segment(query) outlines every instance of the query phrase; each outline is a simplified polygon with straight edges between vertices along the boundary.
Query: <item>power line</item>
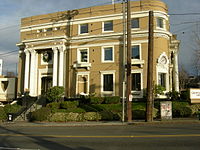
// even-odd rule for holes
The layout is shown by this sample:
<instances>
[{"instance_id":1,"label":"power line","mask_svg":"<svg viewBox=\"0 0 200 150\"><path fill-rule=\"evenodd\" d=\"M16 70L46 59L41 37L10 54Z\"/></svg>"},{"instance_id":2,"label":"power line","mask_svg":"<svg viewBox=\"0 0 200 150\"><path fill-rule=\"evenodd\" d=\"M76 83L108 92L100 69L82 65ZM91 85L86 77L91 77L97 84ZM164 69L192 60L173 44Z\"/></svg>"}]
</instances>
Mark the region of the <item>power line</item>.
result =
<instances>
[{"instance_id":1,"label":"power line","mask_svg":"<svg viewBox=\"0 0 200 150\"><path fill-rule=\"evenodd\" d=\"M4 53L1 53L0 56L8 56L19 51L20 50L16 50L8 52Z\"/></svg>"},{"instance_id":2,"label":"power line","mask_svg":"<svg viewBox=\"0 0 200 150\"><path fill-rule=\"evenodd\" d=\"M172 14L174 13L170 14L169 12L169 15L174 16L180 16L193 15L200 15L200 13L179 13L175 14L177 13Z\"/></svg>"}]
</instances>

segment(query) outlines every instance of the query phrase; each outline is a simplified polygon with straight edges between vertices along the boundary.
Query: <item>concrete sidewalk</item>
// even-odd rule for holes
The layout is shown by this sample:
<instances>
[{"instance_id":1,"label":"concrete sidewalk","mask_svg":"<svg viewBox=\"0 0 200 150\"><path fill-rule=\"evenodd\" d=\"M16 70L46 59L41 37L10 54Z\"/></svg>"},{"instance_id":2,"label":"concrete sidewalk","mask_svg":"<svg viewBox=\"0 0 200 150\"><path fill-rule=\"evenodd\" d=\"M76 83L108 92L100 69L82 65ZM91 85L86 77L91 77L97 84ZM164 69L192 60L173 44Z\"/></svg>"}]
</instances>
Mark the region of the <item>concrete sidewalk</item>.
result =
<instances>
[{"instance_id":1,"label":"concrete sidewalk","mask_svg":"<svg viewBox=\"0 0 200 150\"><path fill-rule=\"evenodd\" d=\"M200 120L196 118L176 118L172 120L165 120L163 121L159 120L155 120L152 122L146 122L143 120L134 120L130 123L126 122L114 121L96 121L78 122L24 122L20 121L12 122L4 122L0 123L0 126L36 126L58 126L56 127L63 126L116 126L133 125L151 125L168 124L200 124Z\"/></svg>"}]
</instances>

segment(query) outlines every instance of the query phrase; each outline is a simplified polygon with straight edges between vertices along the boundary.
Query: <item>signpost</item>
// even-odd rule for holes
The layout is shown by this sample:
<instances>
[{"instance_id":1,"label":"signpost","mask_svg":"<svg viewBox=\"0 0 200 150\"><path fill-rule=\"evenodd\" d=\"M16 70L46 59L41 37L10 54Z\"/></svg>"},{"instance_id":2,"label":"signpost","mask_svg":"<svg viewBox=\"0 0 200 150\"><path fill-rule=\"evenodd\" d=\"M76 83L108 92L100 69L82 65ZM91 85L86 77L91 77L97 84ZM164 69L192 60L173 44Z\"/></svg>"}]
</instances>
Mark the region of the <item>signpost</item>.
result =
<instances>
[{"instance_id":1,"label":"signpost","mask_svg":"<svg viewBox=\"0 0 200 150\"><path fill-rule=\"evenodd\" d=\"M190 97L191 103L200 103L200 89L198 88L194 89L190 89Z\"/></svg>"}]
</instances>

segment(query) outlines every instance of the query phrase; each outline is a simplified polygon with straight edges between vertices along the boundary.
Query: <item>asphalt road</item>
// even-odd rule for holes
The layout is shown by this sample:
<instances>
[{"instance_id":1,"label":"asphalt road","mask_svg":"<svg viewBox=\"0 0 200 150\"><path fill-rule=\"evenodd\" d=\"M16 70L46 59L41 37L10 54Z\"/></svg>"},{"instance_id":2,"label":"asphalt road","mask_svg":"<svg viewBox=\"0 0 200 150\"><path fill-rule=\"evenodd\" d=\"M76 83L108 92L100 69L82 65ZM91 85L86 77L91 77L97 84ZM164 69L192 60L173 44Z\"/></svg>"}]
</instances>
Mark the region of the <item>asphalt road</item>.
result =
<instances>
[{"instance_id":1,"label":"asphalt road","mask_svg":"<svg viewBox=\"0 0 200 150\"><path fill-rule=\"evenodd\" d=\"M133 125L115 126L95 126L63 127L31 126L27 127L11 126L0 126L0 149L14 149L18 148L23 149L29 149L52 150L141 150L172 150L200 150L200 124L149 124L147 125L142 125L138 126Z\"/></svg>"}]
</instances>

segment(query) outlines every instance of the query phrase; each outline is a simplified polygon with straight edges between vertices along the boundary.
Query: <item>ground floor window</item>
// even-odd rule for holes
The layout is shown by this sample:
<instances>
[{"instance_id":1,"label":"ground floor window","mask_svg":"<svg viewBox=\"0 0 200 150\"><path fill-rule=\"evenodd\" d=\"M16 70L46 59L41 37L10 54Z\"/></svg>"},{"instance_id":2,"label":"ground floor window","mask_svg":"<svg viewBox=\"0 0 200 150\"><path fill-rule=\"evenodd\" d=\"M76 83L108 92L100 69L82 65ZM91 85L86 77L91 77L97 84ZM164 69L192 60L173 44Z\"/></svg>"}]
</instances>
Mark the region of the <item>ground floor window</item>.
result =
<instances>
[{"instance_id":1,"label":"ground floor window","mask_svg":"<svg viewBox=\"0 0 200 150\"><path fill-rule=\"evenodd\" d=\"M141 91L141 73L132 73L132 91Z\"/></svg>"},{"instance_id":2,"label":"ground floor window","mask_svg":"<svg viewBox=\"0 0 200 150\"><path fill-rule=\"evenodd\" d=\"M166 73L158 73L158 85L162 86L162 87L166 88Z\"/></svg>"},{"instance_id":3,"label":"ground floor window","mask_svg":"<svg viewBox=\"0 0 200 150\"><path fill-rule=\"evenodd\" d=\"M103 74L103 91L113 91L113 74Z\"/></svg>"}]
</instances>

